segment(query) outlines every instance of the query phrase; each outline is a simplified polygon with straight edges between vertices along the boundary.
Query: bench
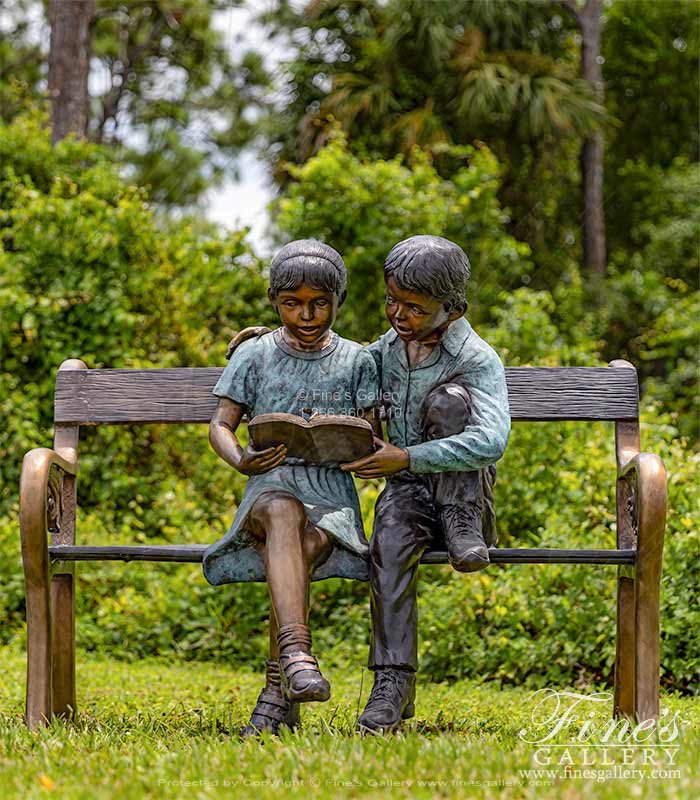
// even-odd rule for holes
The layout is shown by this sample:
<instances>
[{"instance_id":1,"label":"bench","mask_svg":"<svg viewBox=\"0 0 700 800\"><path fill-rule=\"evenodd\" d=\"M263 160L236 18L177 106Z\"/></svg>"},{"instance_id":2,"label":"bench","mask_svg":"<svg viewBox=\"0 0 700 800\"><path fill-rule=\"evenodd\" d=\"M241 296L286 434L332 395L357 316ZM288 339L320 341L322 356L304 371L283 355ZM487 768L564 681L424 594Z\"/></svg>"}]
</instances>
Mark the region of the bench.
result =
<instances>
[{"instance_id":1,"label":"bench","mask_svg":"<svg viewBox=\"0 0 700 800\"><path fill-rule=\"evenodd\" d=\"M33 449L24 456L20 484L20 531L26 587L27 647L26 723L32 729L45 724L55 715L70 718L76 709L75 652L75 561L95 560L200 562L207 545L107 546L76 545L76 485L79 426L127 423L209 423L218 399L210 393L223 369L216 368L120 369L88 369L80 359L65 360L57 373L54 409L54 447ZM617 466L617 540L615 549L492 549L489 556L494 564L584 564L617 566L617 621L613 716L641 720L659 717L659 592L666 510L666 476L663 463L656 455L640 452L638 384L635 368L627 361L615 360L606 368L551 368L519 367L506 369L511 414L513 421L604 420L614 422ZM448 564L447 553L427 551L421 563ZM264 579L264 575L251 575L252 580ZM212 531L212 542L222 534ZM326 577L319 570L314 579Z\"/></svg>"}]
</instances>

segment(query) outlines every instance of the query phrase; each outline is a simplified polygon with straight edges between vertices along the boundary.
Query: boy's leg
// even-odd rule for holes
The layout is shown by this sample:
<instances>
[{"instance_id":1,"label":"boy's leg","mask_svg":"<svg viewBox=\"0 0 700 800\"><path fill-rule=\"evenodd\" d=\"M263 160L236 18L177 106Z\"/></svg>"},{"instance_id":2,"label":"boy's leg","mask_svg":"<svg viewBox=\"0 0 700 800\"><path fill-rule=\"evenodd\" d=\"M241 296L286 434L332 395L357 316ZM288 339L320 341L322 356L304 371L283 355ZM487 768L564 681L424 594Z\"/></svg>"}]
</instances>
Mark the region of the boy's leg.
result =
<instances>
[{"instance_id":1,"label":"boy's leg","mask_svg":"<svg viewBox=\"0 0 700 800\"><path fill-rule=\"evenodd\" d=\"M488 544L495 544L495 518L493 514L493 483L495 479L495 466L481 470L437 473L430 476L435 504L444 533L450 562L458 570L468 572L487 566L489 562ZM428 396L425 404L423 434L424 440L444 438L463 431L470 422L471 414L471 399L466 388L457 383L446 383L435 388Z\"/></svg>"},{"instance_id":2,"label":"boy's leg","mask_svg":"<svg viewBox=\"0 0 700 800\"><path fill-rule=\"evenodd\" d=\"M417 668L417 569L422 553L433 539L436 529L436 521L428 484L422 477L408 480L396 479L390 480L377 502L373 533L370 543L370 573L372 632L369 660L370 669L375 671L374 687L359 722L361 728L376 731L395 730L402 718L412 717L415 692L415 672Z\"/></svg>"},{"instance_id":3,"label":"boy's leg","mask_svg":"<svg viewBox=\"0 0 700 800\"><path fill-rule=\"evenodd\" d=\"M414 480L389 480L376 505L373 532L370 542L370 572L371 606L373 626L369 663L371 669L389 666L413 670L417 670L417 601L416 597L417 569L422 554L431 542L436 530L436 521L427 483L421 478Z\"/></svg>"},{"instance_id":4,"label":"boy's leg","mask_svg":"<svg viewBox=\"0 0 700 800\"><path fill-rule=\"evenodd\" d=\"M496 480L497 470L496 465L491 465L480 470L483 499L482 529L485 542L490 547L494 547L497 543L498 536L497 532L496 517L494 499L494 485Z\"/></svg>"}]
</instances>

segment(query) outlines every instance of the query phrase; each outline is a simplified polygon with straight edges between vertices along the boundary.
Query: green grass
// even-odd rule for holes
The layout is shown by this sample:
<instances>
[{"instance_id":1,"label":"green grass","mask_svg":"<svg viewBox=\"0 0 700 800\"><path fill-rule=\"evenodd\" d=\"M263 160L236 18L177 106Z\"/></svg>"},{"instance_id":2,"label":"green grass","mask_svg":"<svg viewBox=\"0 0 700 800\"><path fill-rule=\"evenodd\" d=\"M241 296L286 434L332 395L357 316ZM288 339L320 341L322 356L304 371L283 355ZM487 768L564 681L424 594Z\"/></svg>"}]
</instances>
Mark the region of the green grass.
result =
<instances>
[{"instance_id":1,"label":"green grass","mask_svg":"<svg viewBox=\"0 0 700 800\"><path fill-rule=\"evenodd\" d=\"M567 778L560 775L525 778L521 770L538 769L534 759L538 748L521 740L519 731L530 724L535 692L470 683L432 684L423 681L418 688L417 716L393 737L361 737L353 733L356 715L369 690L371 676L359 666L326 672L333 685L333 698L326 704L308 704L303 710L303 725L297 732L241 743L235 732L245 721L260 687L260 676L209 663L169 664L164 661L128 663L80 654L78 665L79 719L70 725L56 720L48 729L29 734L23 726L24 658L20 651L10 648L1 651L3 667L0 686L0 797L122 798L141 797L396 797L563 798L696 797L700 762L700 703L697 699L663 696L662 707L682 719L674 767L680 775L653 779L649 773L667 760L659 748L645 748L652 762L643 766L643 749L632 750L633 767L647 770L645 781L610 777L605 780ZM604 702L597 708L594 721L601 726L609 725L610 703ZM598 759L594 769L604 770L602 748L587 749L588 760ZM581 762L583 748L551 747L560 759L565 750ZM578 728L556 735L555 743L570 744ZM607 750L608 760L623 761L621 748Z\"/></svg>"}]
</instances>

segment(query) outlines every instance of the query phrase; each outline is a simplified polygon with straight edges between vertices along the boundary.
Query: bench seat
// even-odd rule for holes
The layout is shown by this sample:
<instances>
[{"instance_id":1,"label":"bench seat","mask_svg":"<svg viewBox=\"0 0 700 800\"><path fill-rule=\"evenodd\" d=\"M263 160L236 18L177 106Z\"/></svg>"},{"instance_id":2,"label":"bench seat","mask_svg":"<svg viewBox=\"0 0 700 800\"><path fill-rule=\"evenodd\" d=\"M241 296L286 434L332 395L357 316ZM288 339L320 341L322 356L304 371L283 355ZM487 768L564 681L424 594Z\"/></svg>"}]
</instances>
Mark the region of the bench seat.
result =
<instances>
[{"instance_id":1,"label":"bench seat","mask_svg":"<svg viewBox=\"0 0 700 800\"><path fill-rule=\"evenodd\" d=\"M52 561L92 561L99 560L200 563L208 545L191 544L187 545L166 545L140 546L122 545L100 546L73 546L67 545L49 546L48 551ZM491 564L589 564L634 565L636 558L636 549L580 549L514 548L489 548ZM422 564L444 565L449 563L447 552L429 550L424 553L421 559ZM352 577L361 580L368 581L368 575ZM253 580L264 582L266 576L260 575ZM311 579L320 579L337 576L323 575Z\"/></svg>"}]
</instances>

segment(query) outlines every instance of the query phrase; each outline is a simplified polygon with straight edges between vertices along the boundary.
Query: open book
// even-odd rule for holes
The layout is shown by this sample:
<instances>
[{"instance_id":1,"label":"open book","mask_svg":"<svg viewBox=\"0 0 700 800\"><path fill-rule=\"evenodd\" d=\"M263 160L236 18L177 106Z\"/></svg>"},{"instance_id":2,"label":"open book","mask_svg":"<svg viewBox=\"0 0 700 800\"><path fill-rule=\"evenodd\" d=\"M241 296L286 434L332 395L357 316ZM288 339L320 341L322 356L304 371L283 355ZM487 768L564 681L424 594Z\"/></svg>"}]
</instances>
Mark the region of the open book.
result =
<instances>
[{"instance_id":1,"label":"open book","mask_svg":"<svg viewBox=\"0 0 700 800\"><path fill-rule=\"evenodd\" d=\"M368 455L374 451L372 426L367 420L355 417L327 415L320 415L307 420L299 416L285 413L269 413L255 416L248 424L249 435L254 448L259 450L285 443L288 449L287 456L291 458L299 458L311 463L320 465L329 464L347 463Z\"/></svg>"}]
</instances>

